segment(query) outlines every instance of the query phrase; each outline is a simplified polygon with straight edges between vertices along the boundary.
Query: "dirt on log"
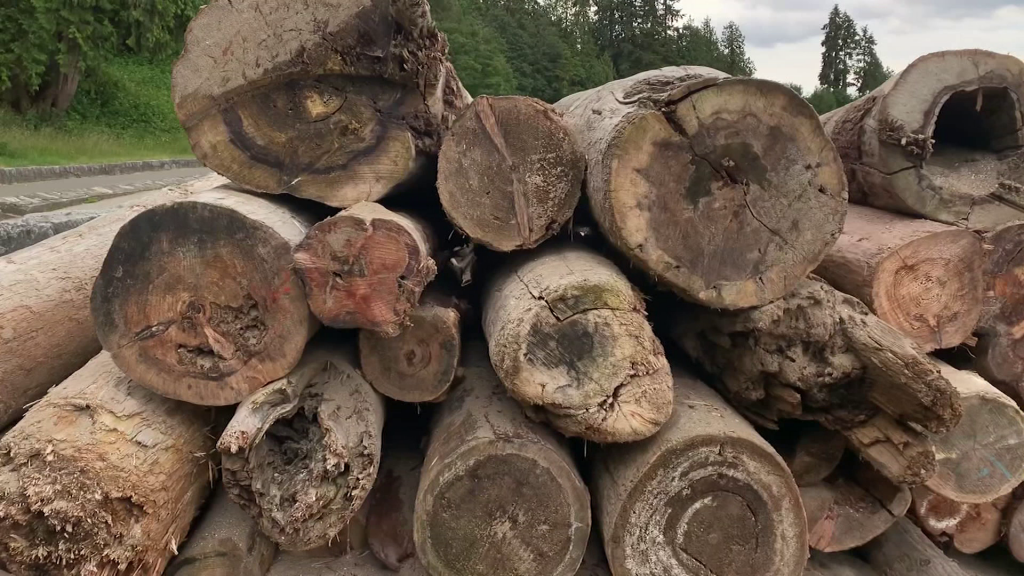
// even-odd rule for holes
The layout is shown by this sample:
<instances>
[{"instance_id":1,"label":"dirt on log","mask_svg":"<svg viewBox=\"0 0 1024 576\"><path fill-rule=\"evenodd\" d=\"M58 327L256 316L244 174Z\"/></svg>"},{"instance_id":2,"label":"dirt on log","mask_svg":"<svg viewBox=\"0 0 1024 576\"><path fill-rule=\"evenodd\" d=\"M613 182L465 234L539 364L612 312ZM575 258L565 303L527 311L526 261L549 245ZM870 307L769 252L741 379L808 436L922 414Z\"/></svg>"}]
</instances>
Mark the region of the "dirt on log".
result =
<instances>
[{"instance_id":1,"label":"dirt on log","mask_svg":"<svg viewBox=\"0 0 1024 576\"><path fill-rule=\"evenodd\" d=\"M975 358L974 365L980 375L1024 407L1024 223L1017 222L1002 226L983 236L986 253L984 271L985 288L982 310L976 331L978 343L973 352Z\"/></svg>"}]
</instances>

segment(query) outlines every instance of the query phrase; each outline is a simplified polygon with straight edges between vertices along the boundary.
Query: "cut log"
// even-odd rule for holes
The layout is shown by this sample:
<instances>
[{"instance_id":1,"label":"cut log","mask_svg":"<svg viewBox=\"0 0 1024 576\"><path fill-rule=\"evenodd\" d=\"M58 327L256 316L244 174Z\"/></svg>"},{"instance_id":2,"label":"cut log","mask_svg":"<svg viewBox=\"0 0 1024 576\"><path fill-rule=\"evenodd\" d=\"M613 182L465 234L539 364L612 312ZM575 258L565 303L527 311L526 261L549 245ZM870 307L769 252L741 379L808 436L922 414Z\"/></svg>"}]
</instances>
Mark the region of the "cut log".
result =
<instances>
[{"instance_id":1,"label":"cut log","mask_svg":"<svg viewBox=\"0 0 1024 576\"><path fill-rule=\"evenodd\" d=\"M116 233L121 226L148 206L137 205L115 211L66 233L12 254L0 258L0 398L0 430L4 429L21 415L27 405L43 397L48 389L58 384L80 368L101 350L89 308L90 290ZM153 195L151 202L160 202L214 186L221 178L207 178Z\"/></svg>"},{"instance_id":2,"label":"cut log","mask_svg":"<svg viewBox=\"0 0 1024 576\"><path fill-rule=\"evenodd\" d=\"M482 96L464 109L446 136L439 156L437 186L442 205L450 220L471 239L491 249L504 252L535 247L558 231L571 217L580 197L585 166L585 158L561 117L550 105L535 99L519 96L490 97Z\"/></svg>"},{"instance_id":3,"label":"cut log","mask_svg":"<svg viewBox=\"0 0 1024 576\"><path fill-rule=\"evenodd\" d=\"M979 341L973 352L975 357L974 365L980 375L1024 407L1024 254L1024 223L1012 223L1003 226L985 235L984 240L986 256L984 271L985 286L982 312L976 331Z\"/></svg>"},{"instance_id":4,"label":"cut log","mask_svg":"<svg viewBox=\"0 0 1024 576\"><path fill-rule=\"evenodd\" d=\"M378 331L387 336L396 336L407 322L425 287L436 275L436 266L432 257L434 239L426 225L409 216L391 211L375 203L362 202L313 226L294 251L295 268L303 282L310 308L325 325L337 328L360 328Z\"/></svg>"},{"instance_id":5,"label":"cut log","mask_svg":"<svg viewBox=\"0 0 1024 576\"><path fill-rule=\"evenodd\" d=\"M31 246L49 238L76 228L101 216L106 212L95 212L75 210L71 211L31 214L18 218L0 221L0 256Z\"/></svg>"},{"instance_id":6,"label":"cut log","mask_svg":"<svg viewBox=\"0 0 1024 576\"><path fill-rule=\"evenodd\" d=\"M803 576L877 576L877 573L871 567L852 555L840 553L828 554L812 550Z\"/></svg>"},{"instance_id":7,"label":"cut log","mask_svg":"<svg viewBox=\"0 0 1024 576\"><path fill-rule=\"evenodd\" d=\"M922 529L941 544L950 542L955 549L967 554L975 554L983 551L999 542L1002 536L1003 520L1003 511L1011 501L1010 495L1003 496L992 502L973 504L954 501L931 491L925 487L914 487L913 492L914 516Z\"/></svg>"},{"instance_id":8,"label":"cut log","mask_svg":"<svg viewBox=\"0 0 1024 576\"><path fill-rule=\"evenodd\" d=\"M887 530L899 518L904 516L911 504L911 494L909 489L896 486L874 471L861 473L857 480L839 477L819 485L802 488L801 492L807 512L810 548L824 552L838 552L850 550L863 545ZM861 464L861 468L871 468ZM809 501L816 505L808 506Z\"/></svg>"},{"instance_id":9,"label":"cut log","mask_svg":"<svg viewBox=\"0 0 1024 576\"><path fill-rule=\"evenodd\" d=\"M902 216L860 206L850 206L842 235L815 272L834 287L861 300L880 318L906 335L924 351L953 347L965 341L976 327L982 306L984 252L980 238L972 232L939 223Z\"/></svg>"},{"instance_id":10,"label":"cut log","mask_svg":"<svg viewBox=\"0 0 1024 576\"><path fill-rule=\"evenodd\" d=\"M213 451L212 415L206 410L161 397L130 381L113 363L108 353L101 353L40 400L0 441L0 564L20 575L65 574L73 566L76 574L160 574L188 532L190 524L207 495L216 470L207 455Z\"/></svg>"},{"instance_id":11,"label":"cut log","mask_svg":"<svg viewBox=\"0 0 1024 576\"><path fill-rule=\"evenodd\" d=\"M942 552L910 519L901 518L886 532L866 545L862 550L865 560L880 574L886 576L972 576L961 568L957 563L945 556Z\"/></svg>"},{"instance_id":12,"label":"cut log","mask_svg":"<svg viewBox=\"0 0 1024 576\"><path fill-rule=\"evenodd\" d=\"M414 537L419 558L430 574L458 574L462 576L546 575L563 576L575 574L585 553L591 524L590 498L563 440L543 425L530 421L515 402L507 396L488 362L484 346L472 342L465 350L465 380L453 390L436 414L415 505Z\"/></svg>"},{"instance_id":13,"label":"cut log","mask_svg":"<svg viewBox=\"0 0 1024 576\"><path fill-rule=\"evenodd\" d=\"M287 376L266 386L248 398L240 405L217 445L222 457L225 486L233 499L256 520L262 530L282 548L288 550L307 550L327 545L338 535L363 504L374 482L379 465L384 414L383 400L365 381L354 366L354 344L325 337L311 344L298 366Z\"/></svg>"},{"instance_id":14,"label":"cut log","mask_svg":"<svg viewBox=\"0 0 1024 576\"><path fill-rule=\"evenodd\" d=\"M276 547L272 541L263 534L252 520L238 505L231 501L226 491L222 487L215 492L208 509L189 536L184 548L167 569L163 576L262 576L267 573L275 557Z\"/></svg>"},{"instance_id":15,"label":"cut log","mask_svg":"<svg viewBox=\"0 0 1024 576\"><path fill-rule=\"evenodd\" d=\"M864 98L821 117L826 130L835 143L847 169L851 201L976 229L987 229L1024 217L1024 159L1019 150L1024 144L1022 104L1024 100L1024 63L1012 56L979 50L959 50L926 54Z\"/></svg>"},{"instance_id":16,"label":"cut log","mask_svg":"<svg viewBox=\"0 0 1024 576\"><path fill-rule=\"evenodd\" d=\"M646 72L567 97L556 104L588 157L586 190L592 212L611 243L647 271L653 278L685 298L710 307L733 309L761 305L783 296L813 269L839 236L845 215L847 193L842 163L809 105L785 86L768 81L748 78L731 78L713 69L698 67L672 67Z\"/></svg>"},{"instance_id":17,"label":"cut log","mask_svg":"<svg viewBox=\"0 0 1024 576\"><path fill-rule=\"evenodd\" d=\"M670 574L682 576L712 574L739 576L802 574L807 555L807 527L798 489L781 457L720 396L675 365L675 409L670 420L652 437L633 444L605 446L595 464L593 481L598 519L612 573L617 576Z\"/></svg>"},{"instance_id":18,"label":"cut log","mask_svg":"<svg viewBox=\"0 0 1024 576\"><path fill-rule=\"evenodd\" d=\"M1017 490L1017 497L1013 505L1008 508L1006 515L1006 542L1008 548L1018 562L1024 563L1024 485Z\"/></svg>"},{"instance_id":19,"label":"cut log","mask_svg":"<svg viewBox=\"0 0 1024 576\"><path fill-rule=\"evenodd\" d=\"M285 192L342 208L379 198L414 179L440 146L439 137L470 99L447 59L447 41L434 25L425 0L387 2L324 0L300 6L288 0L216 0L199 12L187 30L183 53L173 69L172 95L176 111L199 160L243 187L267 193Z\"/></svg>"},{"instance_id":20,"label":"cut log","mask_svg":"<svg viewBox=\"0 0 1024 576\"><path fill-rule=\"evenodd\" d=\"M376 483L370 496L367 523L367 532L369 548L380 561L393 571L401 571L403 565L411 563L419 564L416 552L413 530L415 502L423 463L422 453L389 445L382 459Z\"/></svg>"},{"instance_id":21,"label":"cut log","mask_svg":"<svg viewBox=\"0 0 1024 576\"><path fill-rule=\"evenodd\" d=\"M526 255L497 273L484 295L483 322L492 364L511 395L525 405L540 408L534 412L564 434L602 443L635 441L650 436L669 418L672 408L672 379L662 346L648 323L642 296L610 261L580 245L564 245Z\"/></svg>"},{"instance_id":22,"label":"cut log","mask_svg":"<svg viewBox=\"0 0 1024 576\"><path fill-rule=\"evenodd\" d=\"M792 474L798 486L810 486L824 481L838 466L846 450L847 439L840 433L813 423L800 428L795 442L782 447L776 446Z\"/></svg>"},{"instance_id":23,"label":"cut log","mask_svg":"<svg viewBox=\"0 0 1024 576\"><path fill-rule=\"evenodd\" d=\"M967 503L985 503L1007 494L1024 481L1024 414L1011 399L994 388L974 373L958 370L936 359L944 377L958 390L963 408L963 419L953 430L933 439L937 457L937 474L926 484L931 490L955 501Z\"/></svg>"},{"instance_id":24,"label":"cut log","mask_svg":"<svg viewBox=\"0 0 1024 576\"><path fill-rule=\"evenodd\" d=\"M205 405L234 405L269 382L285 375L295 366L317 324L307 306L301 283L292 270L291 248L301 240L310 224L302 212L267 199L220 188L144 211L125 224L116 235L94 285L91 306L99 340L112 355L114 362L135 381L167 397Z\"/></svg>"}]
</instances>

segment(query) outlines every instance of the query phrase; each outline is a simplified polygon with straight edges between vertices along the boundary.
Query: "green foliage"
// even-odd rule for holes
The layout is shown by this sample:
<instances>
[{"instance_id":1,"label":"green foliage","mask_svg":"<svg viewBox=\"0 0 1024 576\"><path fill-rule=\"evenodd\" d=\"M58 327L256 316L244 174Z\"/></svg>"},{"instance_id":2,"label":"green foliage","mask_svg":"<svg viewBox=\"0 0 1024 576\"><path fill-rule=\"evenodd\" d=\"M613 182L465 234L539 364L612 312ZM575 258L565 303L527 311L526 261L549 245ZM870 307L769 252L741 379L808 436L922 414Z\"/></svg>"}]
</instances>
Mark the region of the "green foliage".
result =
<instances>
[{"instance_id":1,"label":"green foliage","mask_svg":"<svg viewBox=\"0 0 1024 576\"><path fill-rule=\"evenodd\" d=\"M872 91L883 83L892 75L892 71L883 65L876 51L877 42L867 26L863 26L860 33L856 57L856 68L854 74L854 81L858 95L862 96Z\"/></svg>"},{"instance_id":2,"label":"green foliage","mask_svg":"<svg viewBox=\"0 0 1024 576\"><path fill-rule=\"evenodd\" d=\"M131 133L170 136L182 135L183 131L175 114L171 97L171 59L164 59L154 64L141 57L122 56L107 60L82 81L77 98L68 112L66 123L70 128L102 126L112 133L123 134Z\"/></svg>"},{"instance_id":3,"label":"green foliage","mask_svg":"<svg viewBox=\"0 0 1024 576\"><path fill-rule=\"evenodd\" d=\"M804 97L804 90L802 86L798 84L794 83L786 83L784 84L797 94Z\"/></svg>"},{"instance_id":4,"label":"green foliage","mask_svg":"<svg viewBox=\"0 0 1024 576\"><path fill-rule=\"evenodd\" d=\"M845 92L850 86L850 79L859 44L859 34L856 23L846 12L841 10L837 3L831 11L827 22L822 28L824 36L821 44L823 48L819 78L820 85L835 92Z\"/></svg>"},{"instance_id":5,"label":"green foliage","mask_svg":"<svg viewBox=\"0 0 1024 576\"><path fill-rule=\"evenodd\" d=\"M721 42L724 64L723 71L735 76L749 77L754 75L756 69L750 57L746 54L745 45L745 37L736 22L731 21L723 27Z\"/></svg>"},{"instance_id":6,"label":"green foliage","mask_svg":"<svg viewBox=\"0 0 1024 576\"><path fill-rule=\"evenodd\" d=\"M851 103L855 99L846 91L834 91L828 88L819 86L809 95L805 98L819 115L826 113Z\"/></svg>"}]
</instances>

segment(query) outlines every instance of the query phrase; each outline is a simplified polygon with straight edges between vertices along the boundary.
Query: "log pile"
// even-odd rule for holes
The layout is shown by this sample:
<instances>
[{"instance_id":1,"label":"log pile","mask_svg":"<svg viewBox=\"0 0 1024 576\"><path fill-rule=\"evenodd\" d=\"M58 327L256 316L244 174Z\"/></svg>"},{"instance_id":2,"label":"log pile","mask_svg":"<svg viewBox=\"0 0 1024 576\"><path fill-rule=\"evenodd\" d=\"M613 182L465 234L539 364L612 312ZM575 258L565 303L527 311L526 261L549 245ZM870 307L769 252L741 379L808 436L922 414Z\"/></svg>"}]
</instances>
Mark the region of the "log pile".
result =
<instances>
[{"instance_id":1,"label":"log pile","mask_svg":"<svg viewBox=\"0 0 1024 576\"><path fill-rule=\"evenodd\" d=\"M549 103L522 97L470 97L462 87L425 1L213 0L191 23L173 77L175 108L197 156L225 178L158 195L152 203L114 212L0 260L0 567L14 575L131 575L682 576L997 574L1003 561L1024 562L1024 414L1019 408L1024 352L1018 254L1024 228L1007 222L1020 138L1021 63L975 50L926 56L876 92L821 121L806 102L782 85L685 65L649 71ZM996 188L964 199L949 147L988 146L977 163ZM928 355L968 346L977 364L954 367ZM874 206L848 206L848 177L854 199Z\"/></svg>"}]
</instances>

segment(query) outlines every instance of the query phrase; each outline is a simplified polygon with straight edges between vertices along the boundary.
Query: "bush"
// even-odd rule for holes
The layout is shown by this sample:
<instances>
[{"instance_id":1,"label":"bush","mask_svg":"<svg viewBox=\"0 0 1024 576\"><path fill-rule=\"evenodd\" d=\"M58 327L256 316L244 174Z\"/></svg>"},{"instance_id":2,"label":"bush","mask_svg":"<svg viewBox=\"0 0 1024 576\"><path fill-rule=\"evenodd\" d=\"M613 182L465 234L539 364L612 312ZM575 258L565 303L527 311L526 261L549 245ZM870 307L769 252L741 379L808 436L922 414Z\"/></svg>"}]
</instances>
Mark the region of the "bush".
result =
<instances>
[{"instance_id":1,"label":"bush","mask_svg":"<svg viewBox=\"0 0 1024 576\"><path fill-rule=\"evenodd\" d=\"M152 137L183 137L183 132L175 115L171 98L171 60L153 63L137 57L122 57L109 60L83 79L75 100L67 115L68 129L102 129L110 132Z\"/></svg>"}]
</instances>

